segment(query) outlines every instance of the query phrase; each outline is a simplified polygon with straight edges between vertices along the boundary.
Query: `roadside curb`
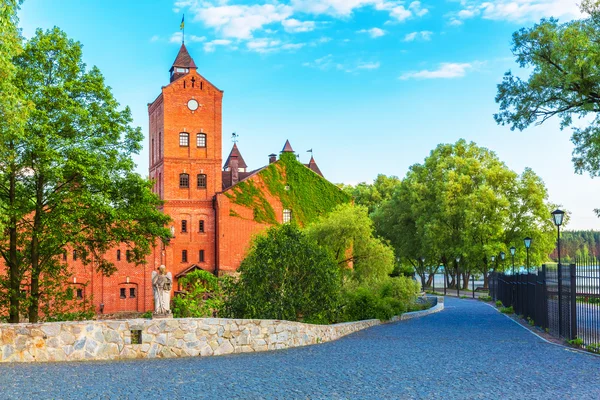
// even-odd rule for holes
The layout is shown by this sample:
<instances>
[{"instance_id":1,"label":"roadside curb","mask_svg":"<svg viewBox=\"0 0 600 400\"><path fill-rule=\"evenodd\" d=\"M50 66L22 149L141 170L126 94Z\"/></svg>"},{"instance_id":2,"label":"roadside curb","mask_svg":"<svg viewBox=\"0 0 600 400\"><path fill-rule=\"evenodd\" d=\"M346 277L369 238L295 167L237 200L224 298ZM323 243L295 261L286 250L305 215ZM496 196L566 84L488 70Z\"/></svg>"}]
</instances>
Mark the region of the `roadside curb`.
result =
<instances>
[{"instance_id":1,"label":"roadside curb","mask_svg":"<svg viewBox=\"0 0 600 400\"><path fill-rule=\"evenodd\" d=\"M427 296L428 299L435 301L436 304L432 307L428 309L424 310L409 312L400 315L392 318L389 322L393 322L402 321L418 318L433 314L444 310L444 296Z\"/></svg>"}]
</instances>

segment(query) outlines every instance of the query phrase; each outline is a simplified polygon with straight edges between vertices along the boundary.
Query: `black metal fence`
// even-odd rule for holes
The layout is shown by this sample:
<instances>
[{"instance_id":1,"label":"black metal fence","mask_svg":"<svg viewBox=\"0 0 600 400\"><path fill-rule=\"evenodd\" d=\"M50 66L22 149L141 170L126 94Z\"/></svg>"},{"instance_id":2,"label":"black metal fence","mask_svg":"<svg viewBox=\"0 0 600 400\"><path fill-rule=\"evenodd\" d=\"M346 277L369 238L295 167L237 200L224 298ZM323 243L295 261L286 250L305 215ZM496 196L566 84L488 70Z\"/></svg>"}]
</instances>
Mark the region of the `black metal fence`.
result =
<instances>
[{"instance_id":1,"label":"black metal fence","mask_svg":"<svg viewBox=\"0 0 600 400\"><path fill-rule=\"evenodd\" d=\"M571 265L555 264L545 265L535 273L510 274L492 273L489 281L490 295L495 301L500 300L504 306L512 306L515 313L520 315L529 320L531 324L541 327L554 336L570 340L578 338L583 341L582 346L595 351L600 351L600 259L588 258L578 259Z\"/></svg>"}]
</instances>

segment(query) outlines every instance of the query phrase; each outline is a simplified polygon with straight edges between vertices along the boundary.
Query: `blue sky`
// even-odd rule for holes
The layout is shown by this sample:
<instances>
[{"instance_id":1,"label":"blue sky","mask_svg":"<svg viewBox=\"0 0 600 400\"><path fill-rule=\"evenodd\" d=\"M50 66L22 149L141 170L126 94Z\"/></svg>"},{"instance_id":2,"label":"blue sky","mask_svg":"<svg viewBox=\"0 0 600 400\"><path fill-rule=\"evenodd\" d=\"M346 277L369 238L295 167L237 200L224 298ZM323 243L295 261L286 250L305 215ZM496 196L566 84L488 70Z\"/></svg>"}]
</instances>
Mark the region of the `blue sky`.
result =
<instances>
[{"instance_id":1,"label":"blue sky","mask_svg":"<svg viewBox=\"0 0 600 400\"><path fill-rule=\"evenodd\" d=\"M126 1L104 0L25 0L20 16L24 37L30 37L36 29L58 26L84 45L84 61L101 69L119 102L132 108L135 124L148 131L147 106L168 82L168 71L181 44L179 26L183 13L186 20L186 44L201 74L225 92L223 115L224 157L230 150L229 134L235 131L241 136L238 145L249 167L259 167L267 163L267 154L280 151L287 138L306 163L311 148L324 175L333 182L357 183L374 179L378 173L403 177L410 165L421 162L438 143L451 143L462 137L494 150L509 167L518 172L529 166L545 180L551 200L572 212L571 229L600 229L600 221L591 211L600 206L600 181L574 174L571 159L570 131L560 131L556 121L518 133L494 124L496 86L506 70L517 69L510 52L511 34L522 26L530 26L543 17L553 16L565 21L579 17L577 0L438 0L420 1L372 0L287 0L273 1L181 0ZM147 148L136 159L140 173L147 174Z\"/></svg>"}]
</instances>

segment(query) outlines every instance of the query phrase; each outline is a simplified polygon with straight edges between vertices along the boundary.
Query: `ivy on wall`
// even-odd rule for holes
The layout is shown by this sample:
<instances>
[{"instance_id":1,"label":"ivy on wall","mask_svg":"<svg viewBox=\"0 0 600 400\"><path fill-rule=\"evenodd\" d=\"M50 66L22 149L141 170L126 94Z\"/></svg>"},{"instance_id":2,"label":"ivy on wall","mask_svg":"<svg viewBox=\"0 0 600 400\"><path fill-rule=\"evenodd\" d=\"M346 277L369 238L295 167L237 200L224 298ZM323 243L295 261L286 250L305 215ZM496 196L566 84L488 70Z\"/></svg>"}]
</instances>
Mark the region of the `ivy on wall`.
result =
<instances>
[{"instance_id":1,"label":"ivy on wall","mask_svg":"<svg viewBox=\"0 0 600 400\"><path fill-rule=\"evenodd\" d=\"M337 187L308 168L297 160L294 153L282 153L279 161L271 164L257 174L271 195L280 199L284 208L292 210L292 218L302 226L313 221L319 216L331 211L338 204L350 202L350 197ZM278 223L274 210L267 200L264 194L253 180L246 180L235 185L224 194L234 203L252 208L254 213L255 222L274 224Z\"/></svg>"}]
</instances>

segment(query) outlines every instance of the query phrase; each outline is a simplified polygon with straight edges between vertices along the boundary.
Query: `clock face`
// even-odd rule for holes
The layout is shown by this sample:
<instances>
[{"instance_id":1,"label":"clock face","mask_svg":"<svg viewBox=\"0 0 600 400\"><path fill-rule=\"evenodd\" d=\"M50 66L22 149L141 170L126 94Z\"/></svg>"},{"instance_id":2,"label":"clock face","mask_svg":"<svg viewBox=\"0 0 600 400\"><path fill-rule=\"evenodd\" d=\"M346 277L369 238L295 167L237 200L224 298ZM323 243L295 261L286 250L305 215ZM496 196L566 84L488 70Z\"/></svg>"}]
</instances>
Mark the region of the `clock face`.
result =
<instances>
[{"instance_id":1,"label":"clock face","mask_svg":"<svg viewBox=\"0 0 600 400\"><path fill-rule=\"evenodd\" d=\"M192 99L188 101L187 105L190 110L193 111L197 110L199 106L199 103L194 99Z\"/></svg>"}]
</instances>

